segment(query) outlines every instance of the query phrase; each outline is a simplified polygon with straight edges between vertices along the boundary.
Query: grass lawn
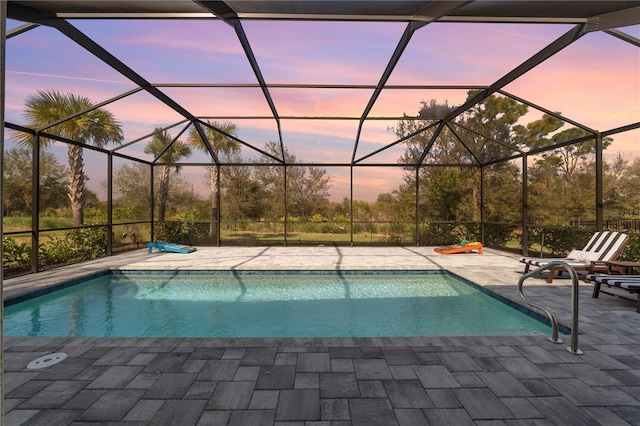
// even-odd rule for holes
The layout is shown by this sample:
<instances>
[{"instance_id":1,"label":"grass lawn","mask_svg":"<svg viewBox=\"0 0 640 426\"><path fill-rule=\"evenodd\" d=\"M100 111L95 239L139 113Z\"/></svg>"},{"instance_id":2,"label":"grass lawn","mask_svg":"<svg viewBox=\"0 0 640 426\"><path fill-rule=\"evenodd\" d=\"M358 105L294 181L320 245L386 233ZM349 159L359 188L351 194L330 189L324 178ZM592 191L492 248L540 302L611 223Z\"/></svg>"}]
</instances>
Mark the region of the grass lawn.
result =
<instances>
[{"instance_id":1,"label":"grass lawn","mask_svg":"<svg viewBox=\"0 0 640 426\"><path fill-rule=\"evenodd\" d=\"M240 245L245 244L276 245L280 245L284 244L285 238L284 233L254 232L252 231L243 231L227 232L223 231L221 234L221 240L222 244L235 244ZM333 244L350 244L350 233L328 233L294 232L287 235L287 245L310 245ZM391 243L389 236L382 234L358 233L353 235L353 242L357 245Z\"/></svg>"},{"instance_id":2,"label":"grass lawn","mask_svg":"<svg viewBox=\"0 0 640 426\"><path fill-rule=\"evenodd\" d=\"M29 216L9 216L3 218L3 232L26 231L31 231L32 218ZM40 229L47 229L66 228L72 226L72 221L70 217L52 217L49 216L45 217L40 217L39 221Z\"/></svg>"}]
</instances>

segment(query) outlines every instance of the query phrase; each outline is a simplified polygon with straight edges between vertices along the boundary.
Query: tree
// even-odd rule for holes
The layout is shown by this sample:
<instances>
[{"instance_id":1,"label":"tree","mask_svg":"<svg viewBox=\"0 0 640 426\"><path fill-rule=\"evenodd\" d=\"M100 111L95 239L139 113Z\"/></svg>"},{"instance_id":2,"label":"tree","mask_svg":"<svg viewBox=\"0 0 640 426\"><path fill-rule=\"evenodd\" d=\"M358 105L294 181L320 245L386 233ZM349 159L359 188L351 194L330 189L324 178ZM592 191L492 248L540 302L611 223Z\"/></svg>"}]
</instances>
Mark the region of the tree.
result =
<instances>
[{"instance_id":1,"label":"tree","mask_svg":"<svg viewBox=\"0 0 640 426\"><path fill-rule=\"evenodd\" d=\"M284 157L288 166L286 171L287 185L287 211L293 215L310 217L316 214L325 214L331 205L328 199L331 178L323 168L312 166L295 166L296 160L295 155L291 153L285 148ZM269 195L270 211L273 217L284 217L284 175L285 171L283 165L274 165L275 166L256 167L256 177L264 189ZM276 157L280 157L280 146L275 142L267 142L264 151Z\"/></svg>"},{"instance_id":2,"label":"tree","mask_svg":"<svg viewBox=\"0 0 640 426\"><path fill-rule=\"evenodd\" d=\"M416 178L415 165L423 154L427 154L419 170L419 191L418 216L421 220L472 220L478 216L478 208L473 199L479 184L477 169L470 167L431 167L431 163L450 164L468 164L474 160L473 156L451 131L443 129L434 141L428 153L423 152L435 135L435 125L421 132L419 131L433 124L433 120L442 118L453 108L446 104L438 104L434 99L429 102L421 102L422 107L418 113L421 120L402 120L393 130L400 139L413 135L407 139L405 152L398 161L399 164L410 164L405 168L404 181L394 193L397 203L396 210L404 220L415 220L415 203ZM468 146L475 146L471 140ZM467 132L474 137L478 137L471 132Z\"/></svg>"},{"instance_id":3,"label":"tree","mask_svg":"<svg viewBox=\"0 0 640 426\"><path fill-rule=\"evenodd\" d=\"M153 154L156 161L160 163L176 163L192 154L189 146L180 141L174 141L172 135L166 130L162 130L156 127L152 141L146 146L144 152ZM160 178L157 186L158 214L158 219L161 223L165 221L165 217L170 185L170 177L172 169L179 175L181 167L177 165L172 166L168 165L161 166Z\"/></svg>"},{"instance_id":4,"label":"tree","mask_svg":"<svg viewBox=\"0 0 640 426\"><path fill-rule=\"evenodd\" d=\"M449 221L466 220L471 216L475 200L472 199L473 195L472 191L465 176L456 168L435 168L432 173L425 191L428 202L426 206L426 210L427 216L439 220Z\"/></svg>"},{"instance_id":5,"label":"tree","mask_svg":"<svg viewBox=\"0 0 640 426\"><path fill-rule=\"evenodd\" d=\"M564 142L569 142L593 135L582 129L574 127L554 133L551 138L544 141L534 139L530 144L533 148L542 147L552 148L542 153L541 158L536 160L533 166L529 168L529 184L533 191L529 194L530 204L530 219L545 217L539 224L570 225L570 221L595 220L595 200L593 196L595 189L595 138L580 142L562 146ZM603 148L607 147L614 141L610 138L603 138ZM602 166L607 170L607 163Z\"/></svg>"},{"instance_id":6,"label":"tree","mask_svg":"<svg viewBox=\"0 0 640 426\"><path fill-rule=\"evenodd\" d=\"M534 161L534 165L528 168L528 184L529 192L528 196L529 206L529 220L531 224L544 225L542 224L560 225L566 223L566 217L564 212L566 199L562 196L564 182L559 170L560 170L561 158L557 156L547 155Z\"/></svg>"},{"instance_id":7,"label":"tree","mask_svg":"<svg viewBox=\"0 0 640 426\"><path fill-rule=\"evenodd\" d=\"M414 164L424 154L425 158L420 168L420 185L419 214L428 220L478 220L480 211L479 202L480 175L475 167L430 167L431 163L458 165L480 165L512 156L525 146L532 148L551 146L558 136L555 132L564 125L563 121L550 114L545 114L539 119L525 125L517 124L528 112L527 106L507 97L492 95L459 116L456 121L450 123L451 130L445 126L435 139L426 154L425 149L432 140L438 126L427 127L445 116L452 108L446 102L441 105L434 100L423 102L418 115L422 120L402 120L392 129L399 138L406 138L406 149L398 164ZM488 181L493 191L493 197L485 199L484 208L493 218L505 205L511 207L513 211L505 216L516 218L514 205L507 202L514 195L507 192L517 188L516 169L512 166L492 168ZM408 166L402 184L394 193L399 201L398 211L410 212L415 202L416 175L414 166ZM474 96L476 91L468 91L468 99Z\"/></svg>"},{"instance_id":8,"label":"tree","mask_svg":"<svg viewBox=\"0 0 640 426\"><path fill-rule=\"evenodd\" d=\"M397 200L392 193L383 193L378 195L377 199L374 205L374 214L376 220L383 220L387 221L396 219Z\"/></svg>"},{"instance_id":9,"label":"tree","mask_svg":"<svg viewBox=\"0 0 640 426\"><path fill-rule=\"evenodd\" d=\"M317 214L326 214L330 204L328 199L331 176L327 175L327 171L323 168L314 166L293 166L288 169L287 179L289 208L292 214L307 217L311 217Z\"/></svg>"},{"instance_id":10,"label":"tree","mask_svg":"<svg viewBox=\"0 0 640 426\"><path fill-rule=\"evenodd\" d=\"M114 170L113 179L114 215L116 215L115 209L121 211L125 210L129 217L123 219L132 220L148 220L151 203L150 167L138 162L130 164L124 164ZM192 184L180 175L173 175L169 183L169 199L167 203L166 215L192 210L198 199Z\"/></svg>"},{"instance_id":11,"label":"tree","mask_svg":"<svg viewBox=\"0 0 640 426\"><path fill-rule=\"evenodd\" d=\"M4 186L3 190L4 204L4 217L13 214L29 214L31 210L31 201L32 163L33 155L30 147L23 146L10 149L5 153L4 164ZM40 156L40 209L58 209L64 207L64 200L67 189L64 177L68 174L66 167L58 162L54 155L48 152L43 152Z\"/></svg>"},{"instance_id":12,"label":"tree","mask_svg":"<svg viewBox=\"0 0 640 426\"><path fill-rule=\"evenodd\" d=\"M123 139L122 128L111 112L101 108L92 109L94 105L89 98L75 95L71 93L63 94L54 90L49 91L38 91L33 95L28 96L25 102L25 117L27 121L27 127L38 129L46 128L46 132L69 139L82 144L91 144L98 147L102 147L110 143L121 143ZM68 186L68 196L71 202L73 226L81 226L84 222L84 208L86 199L85 186L86 176L84 172L83 147L75 144L68 144L69 177ZM34 144L34 135L20 132L15 132L14 137L20 144L30 146ZM48 146L53 140L41 137L40 142L43 147ZM46 127L57 122L53 127Z\"/></svg>"},{"instance_id":13,"label":"tree","mask_svg":"<svg viewBox=\"0 0 640 426\"><path fill-rule=\"evenodd\" d=\"M576 169L590 159L592 163L595 152L595 138L587 141L569 145L553 150L553 154L563 158L559 166L567 182L570 182ZM577 139L591 134L585 130L574 127L569 129L559 132L552 137L553 144L557 144ZM605 137L602 142L604 150L613 142L612 138Z\"/></svg>"},{"instance_id":14,"label":"tree","mask_svg":"<svg viewBox=\"0 0 640 426\"><path fill-rule=\"evenodd\" d=\"M502 159L514 154L518 146L522 145L525 140L544 137L561 125L560 121L551 116L546 116L526 126L517 124L521 118L527 114L528 110L527 106L507 97L493 95L486 98L483 102L476 105L464 113L458 121L463 127L458 134L481 162L485 162ZM469 91L469 97L474 96L477 91Z\"/></svg>"},{"instance_id":15,"label":"tree","mask_svg":"<svg viewBox=\"0 0 640 426\"><path fill-rule=\"evenodd\" d=\"M203 126L205 136L214 154L219 158L221 154L227 155L240 152L240 144L230 136L235 136L237 129L235 124L228 122L220 123L213 121L207 120L208 126ZM220 189L218 183L219 167L213 158L211 160L212 164L210 170L210 182L212 202L211 215L211 236L214 241L217 237L217 222L219 207L219 193ZM188 137L188 144L195 149L210 153L200 134L195 127L190 130Z\"/></svg>"},{"instance_id":16,"label":"tree","mask_svg":"<svg viewBox=\"0 0 640 426\"><path fill-rule=\"evenodd\" d=\"M484 220L487 222L510 223L517 223L521 220L522 210L522 181L521 179L522 173L519 167L509 163L505 162L493 165L484 169L483 193L484 201Z\"/></svg>"},{"instance_id":17,"label":"tree","mask_svg":"<svg viewBox=\"0 0 640 426\"><path fill-rule=\"evenodd\" d=\"M124 164L114 170L113 177L113 203L115 207L138 207L142 210L150 212L152 199L150 185L150 167L142 163L134 162L130 164ZM106 181L102 184L106 187Z\"/></svg>"},{"instance_id":18,"label":"tree","mask_svg":"<svg viewBox=\"0 0 640 426\"><path fill-rule=\"evenodd\" d=\"M604 165L604 181L603 185L604 189L604 204L606 207L605 216L608 218L623 218L640 217L640 191L637 190L640 186L640 157L636 157L633 161L629 161L622 156L622 154L618 154L618 156L611 162Z\"/></svg>"},{"instance_id":19,"label":"tree","mask_svg":"<svg viewBox=\"0 0 640 426\"><path fill-rule=\"evenodd\" d=\"M228 218L239 219L259 219L264 216L268 195L263 189L261 184L252 175L252 168L245 166L230 166L222 169L222 181L223 199L222 210Z\"/></svg>"}]
</instances>

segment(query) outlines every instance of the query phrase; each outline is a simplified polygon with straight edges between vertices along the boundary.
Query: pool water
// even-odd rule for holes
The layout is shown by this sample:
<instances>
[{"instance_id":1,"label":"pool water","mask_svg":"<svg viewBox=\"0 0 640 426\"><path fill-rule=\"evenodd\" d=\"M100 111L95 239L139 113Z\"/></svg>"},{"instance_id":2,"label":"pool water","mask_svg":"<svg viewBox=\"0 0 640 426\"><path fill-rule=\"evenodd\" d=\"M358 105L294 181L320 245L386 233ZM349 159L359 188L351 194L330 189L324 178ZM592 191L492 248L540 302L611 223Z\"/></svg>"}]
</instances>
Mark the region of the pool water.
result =
<instances>
[{"instance_id":1,"label":"pool water","mask_svg":"<svg viewBox=\"0 0 640 426\"><path fill-rule=\"evenodd\" d=\"M547 325L482 292L448 274L434 273L415 274L311 273L251 273L228 272L209 274L109 274L6 307L4 324L6 336L94 336L117 337L312 337L517 335L548 334L550 329Z\"/></svg>"}]
</instances>

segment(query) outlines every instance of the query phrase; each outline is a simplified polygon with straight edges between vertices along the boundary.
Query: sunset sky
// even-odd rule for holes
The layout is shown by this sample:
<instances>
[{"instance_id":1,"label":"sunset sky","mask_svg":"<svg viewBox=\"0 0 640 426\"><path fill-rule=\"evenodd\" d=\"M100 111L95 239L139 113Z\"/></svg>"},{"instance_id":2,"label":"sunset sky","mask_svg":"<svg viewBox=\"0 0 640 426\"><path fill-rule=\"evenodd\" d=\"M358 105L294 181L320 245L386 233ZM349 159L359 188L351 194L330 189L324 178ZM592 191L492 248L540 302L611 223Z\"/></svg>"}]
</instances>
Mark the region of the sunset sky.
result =
<instances>
[{"instance_id":1,"label":"sunset sky","mask_svg":"<svg viewBox=\"0 0 640 426\"><path fill-rule=\"evenodd\" d=\"M356 22L268 21L243 21L243 27L267 84L293 84L377 85L407 23ZM605 33L590 33L506 87L506 91L601 132L640 121L640 48ZM74 25L151 83L195 83L256 84L256 79L232 28L219 20L161 21L131 21L71 20ZM417 31L392 74L388 85L490 85L572 28L571 24L545 25L431 23ZM135 85L53 29L40 27L6 41L6 121L24 125L23 109L25 98L39 90L55 90L83 95L98 103L133 89ZM300 162L350 163L359 120L299 120L285 117L360 117L373 92L371 88L338 89L269 88L279 116L284 143ZM187 88L166 87L161 89L196 116L207 116L221 122L226 116L238 126L237 137L261 149L266 142L279 140L275 119L241 117L268 117L272 114L259 87ZM155 126L168 126L184 119L144 91L106 106L122 122L126 143L152 132ZM466 99L466 90L385 89L368 117L396 117L417 114L422 100L459 105ZM371 199L398 186L401 170L390 168L361 168L354 172L355 199ZM395 126L398 120L368 120L363 127L356 158L371 153L397 139L387 128ZM640 156L640 130L635 130L614 136L615 143L607 150L606 159L621 154L630 159ZM349 196L349 169L329 168L332 177L332 200ZM403 150L401 146L370 158L371 162L394 163ZM123 153L146 160L152 159L143 152L147 140L122 148ZM95 191L103 177L105 165L98 165L90 183ZM640 39L640 26L619 29ZM200 169L191 177L197 187L202 181ZM258 157L259 153L243 147L245 157ZM55 154L66 164L66 151L60 148ZM526 120L538 119L541 113L531 110ZM203 154L195 154L190 161L207 161ZM97 155L88 154L86 162L101 161ZM7 30L23 24L9 19ZM184 126L170 130L175 136ZM6 148L13 147L11 140L5 140Z\"/></svg>"}]
</instances>

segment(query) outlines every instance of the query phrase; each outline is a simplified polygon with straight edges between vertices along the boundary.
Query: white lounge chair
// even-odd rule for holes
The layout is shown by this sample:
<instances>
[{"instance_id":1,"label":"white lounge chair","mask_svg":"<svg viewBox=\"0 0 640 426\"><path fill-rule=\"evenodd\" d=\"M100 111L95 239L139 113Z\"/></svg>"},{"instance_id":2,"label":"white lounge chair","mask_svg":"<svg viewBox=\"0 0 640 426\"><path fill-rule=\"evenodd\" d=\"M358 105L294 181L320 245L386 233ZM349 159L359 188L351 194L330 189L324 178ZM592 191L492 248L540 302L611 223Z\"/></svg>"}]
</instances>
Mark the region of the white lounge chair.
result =
<instances>
[{"instance_id":1,"label":"white lounge chair","mask_svg":"<svg viewBox=\"0 0 640 426\"><path fill-rule=\"evenodd\" d=\"M530 266L539 267L543 266L553 261L563 261L578 271L589 271L592 262L605 262L615 260L624 249L629 240L628 235L624 233L611 231L601 231L595 233L582 250L573 250L564 258L533 258L525 257L520 259L521 262L526 264L524 273L528 273ZM552 283L555 272L566 270L562 267L553 267L549 269L548 283Z\"/></svg>"},{"instance_id":2,"label":"white lounge chair","mask_svg":"<svg viewBox=\"0 0 640 426\"><path fill-rule=\"evenodd\" d=\"M636 309L640 313L640 275L611 275L591 274L587 274L586 280L594 283L594 287L592 295L593 298L597 298L600 292L608 294L629 300L636 301L631 297L626 297L621 294L603 290L601 288L602 283L610 288L616 288L624 290L632 294L634 293L638 294Z\"/></svg>"}]
</instances>

